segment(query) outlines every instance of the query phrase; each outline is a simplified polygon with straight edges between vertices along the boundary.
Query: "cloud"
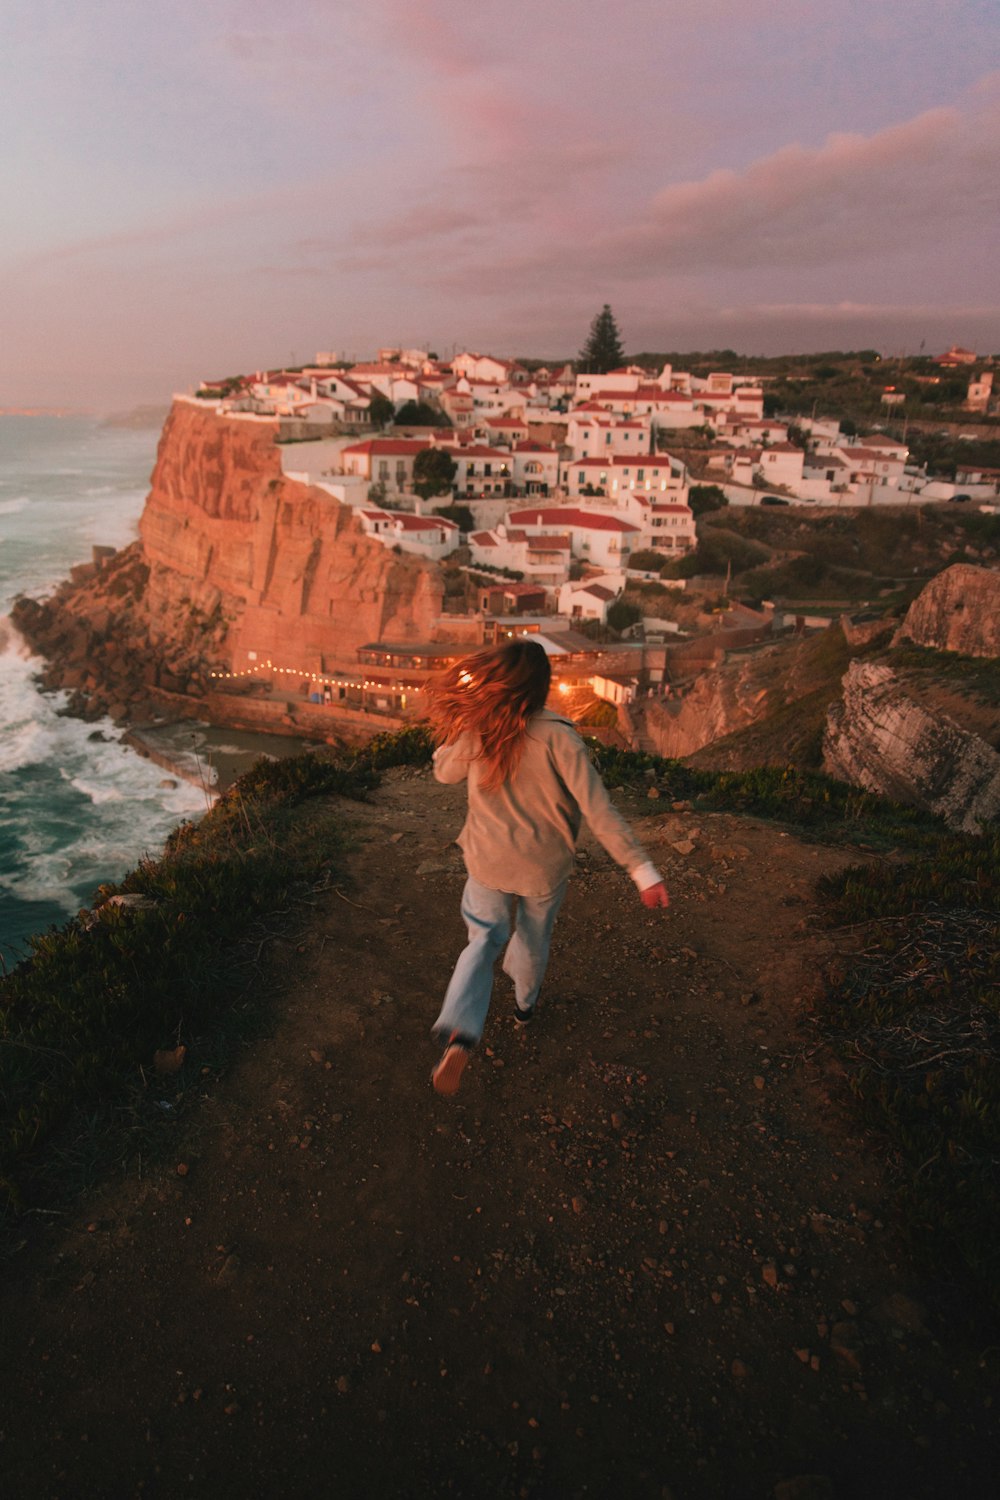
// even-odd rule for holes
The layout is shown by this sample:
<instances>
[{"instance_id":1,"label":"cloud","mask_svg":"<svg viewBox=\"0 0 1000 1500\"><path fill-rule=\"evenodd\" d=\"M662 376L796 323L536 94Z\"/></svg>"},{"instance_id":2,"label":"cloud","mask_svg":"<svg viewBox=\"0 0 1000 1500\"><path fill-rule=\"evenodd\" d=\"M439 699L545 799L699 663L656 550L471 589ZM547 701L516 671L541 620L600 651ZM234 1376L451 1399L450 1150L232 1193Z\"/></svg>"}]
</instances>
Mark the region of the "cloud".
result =
<instances>
[{"instance_id":1,"label":"cloud","mask_svg":"<svg viewBox=\"0 0 1000 1500\"><path fill-rule=\"evenodd\" d=\"M885 303L859 303L846 300L834 303L759 303L717 308L716 315L719 319L752 322L791 318L804 322L826 322L851 319L873 322L894 321L909 321L918 322L922 319L976 321L991 321L1000 319L1000 303L991 304Z\"/></svg>"},{"instance_id":2,"label":"cloud","mask_svg":"<svg viewBox=\"0 0 1000 1500\"><path fill-rule=\"evenodd\" d=\"M594 257L617 265L633 276L721 267L817 266L900 248L905 236L982 232L994 237L1000 220L1000 92L993 77L972 93L970 106L934 109L870 135L834 134L816 149L792 144L758 160L742 171L718 170L700 181L672 184L655 194L645 214L629 227L604 237Z\"/></svg>"}]
</instances>

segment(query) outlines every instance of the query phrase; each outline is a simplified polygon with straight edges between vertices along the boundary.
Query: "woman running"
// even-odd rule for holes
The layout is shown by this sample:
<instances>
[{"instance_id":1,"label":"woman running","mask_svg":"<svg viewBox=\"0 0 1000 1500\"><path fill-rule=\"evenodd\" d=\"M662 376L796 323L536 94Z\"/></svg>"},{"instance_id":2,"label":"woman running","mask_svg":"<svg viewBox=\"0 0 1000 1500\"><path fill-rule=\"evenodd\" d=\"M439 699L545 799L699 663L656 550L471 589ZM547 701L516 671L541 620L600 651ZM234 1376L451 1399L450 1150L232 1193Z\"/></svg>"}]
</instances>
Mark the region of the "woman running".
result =
<instances>
[{"instance_id":1,"label":"woman running","mask_svg":"<svg viewBox=\"0 0 1000 1500\"><path fill-rule=\"evenodd\" d=\"M647 908L667 908L670 900L661 876L614 806L572 722L545 708L551 677L547 654L539 643L524 639L466 657L441 674L429 689L431 723L440 744L434 755L434 776L444 784L468 780L468 814L459 838L468 874L461 905L469 939L455 966L434 1031L447 1042L431 1079L438 1093L455 1094L467 1062L482 1034L490 1002L495 960L506 945L503 967L515 988L515 1020L525 1026L532 1020L547 963L552 930L573 867L576 843L583 820L614 860L629 872Z\"/></svg>"}]
</instances>

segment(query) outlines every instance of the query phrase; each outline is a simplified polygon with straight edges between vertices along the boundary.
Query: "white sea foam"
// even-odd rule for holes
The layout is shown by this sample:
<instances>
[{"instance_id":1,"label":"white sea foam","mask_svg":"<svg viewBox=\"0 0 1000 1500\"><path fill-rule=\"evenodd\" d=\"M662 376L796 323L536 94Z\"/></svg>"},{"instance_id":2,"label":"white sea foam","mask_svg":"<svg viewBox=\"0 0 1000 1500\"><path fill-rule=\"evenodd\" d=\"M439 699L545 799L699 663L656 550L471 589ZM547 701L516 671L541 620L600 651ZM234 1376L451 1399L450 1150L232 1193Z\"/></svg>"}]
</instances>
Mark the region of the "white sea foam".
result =
<instances>
[{"instance_id":1,"label":"white sea foam","mask_svg":"<svg viewBox=\"0 0 1000 1500\"><path fill-rule=\"evenodd\" d=\"M6 944L88 901L98 883L119 878L147 853L155 856L178 821L205 813L207 797L201 788L183 783L165 787L163 769L123 745L109 719L92 725L59 714L65 695L39 693L35 679L44 664L0 617L0 905L7 896L1 940ZM0 612L19 594L47 594L97 543L120 547L134 540L152 463L153 435L107 433L86 422L30 422L0 416L0 515L4 516L4 542L0 552ZM29 909L19 917L19 901L42 904Z\"/></svg>"}]
</instances>

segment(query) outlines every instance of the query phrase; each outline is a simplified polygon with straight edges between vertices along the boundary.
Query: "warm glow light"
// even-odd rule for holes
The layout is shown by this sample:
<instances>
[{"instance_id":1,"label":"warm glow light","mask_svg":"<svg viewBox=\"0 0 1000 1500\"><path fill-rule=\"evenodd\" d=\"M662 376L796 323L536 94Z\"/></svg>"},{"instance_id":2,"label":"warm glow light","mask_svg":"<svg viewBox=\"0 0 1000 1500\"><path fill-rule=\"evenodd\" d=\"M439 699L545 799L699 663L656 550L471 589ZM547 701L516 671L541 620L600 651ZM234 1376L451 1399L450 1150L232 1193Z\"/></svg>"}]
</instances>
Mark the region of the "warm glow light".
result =
<instances>
[{"instance_id":1,"label":"warm glow light","mask_svg":"<svg viewBox=\"0 0 1000 1500\"><path fill-rule=\"evenodd\" d=\"M570 689L570 684L563 682L558 685L558 689L560 693L565 694L569 693Z\"/></svg>"}]
</instances>

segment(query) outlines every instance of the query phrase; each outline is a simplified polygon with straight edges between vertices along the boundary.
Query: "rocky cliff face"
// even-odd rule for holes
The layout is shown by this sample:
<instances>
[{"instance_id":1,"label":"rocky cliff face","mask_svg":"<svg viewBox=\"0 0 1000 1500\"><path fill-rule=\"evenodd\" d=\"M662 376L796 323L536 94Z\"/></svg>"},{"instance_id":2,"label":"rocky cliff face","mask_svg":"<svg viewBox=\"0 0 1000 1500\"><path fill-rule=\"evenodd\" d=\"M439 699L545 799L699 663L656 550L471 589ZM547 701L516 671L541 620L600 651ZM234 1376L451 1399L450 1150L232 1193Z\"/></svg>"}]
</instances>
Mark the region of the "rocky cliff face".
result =
<instances>
[{"instance_id":1,"label":"rocky cliff face","mask_svg":"<svg viewBox=\"0 0 1000 1500\"><path fill-rule=\"evenodd\" d=\"M749 763L782 763L794 757L799 746L790 742L804 733L818 734L807 705L815 698L820 699L819 718L837 689L851 652L842 630L836 626L811 639L786 639L746 653L736 653L719 665L701 672L675 697L645 705L643 730L655 752L666 757L688 757L755 726L782 725L793 705L799 706L795 730L779 726L771 737L775 743L757 743ZM722 752L697 762L719 768L737 768L747 763L746 753L738 753L730 765Z\"/></svg>"},{"instance_id":2,"label":"rocky cliff face","mask_svg":"<svg viewBox=\"0 0 1000 1500\"><path fill-rule=\"evenodd\" d=\"M1000 572L967 564L955 564L932 579L910 606L896 638L927 647L977 657L1000 657Z\"/></svg>"},{"instance_id":3,"label":"rocky cliff face","mask_svg":"<svg viewBox=\"0 0 1000 1500\"><path fill-rule=\"evenodd\" d=\"M274 422L234 417L221 418L179 401L166 422L140 532L150 573L147 602L153 630L162 619L171 638L178 608L188 599L207 615L221 608L229 623L226 645L234 668L246 668L248 651L281 665L316 668L355 664L357 647L372 640L428 640L442 601L439 569L411 556L398 556L367 536L352 512L321 491L282 476Z\"/></svg>"},{"instance_id":4,"label":"rocky cliff face","mask_svg":"<svg viewBox=\"0 0 1000 1500\"><path fill-rule=\"evenodd\" d=\"M355 667L357 647L374 640L427 640L440 611L443 590L439 568L411 556L399 556L367 536L353 513L320 490L301 485L282 475L275 422L217 415L193 402L177 401L164 427L137 543L97 569L82 569L43 606L20 600L14 622L49 660L46 682L75 692L74 709L99 713L113 707L123 715L154 691L201 696L213 670L245 670L265 661L303 672Z\"/></svg>"},{"instance_id":5,"label":"rocky cliff face","mask_svg":"<svg viewBox=\"0 0 1000 1500\"><path fill-rule=\"evenodd\" d=\"M844 678L842 700L829 709L824 746L824 768L830 775L904 803L920 806L939 815L953 829L974 833L1000 813L1000 756L988 743L949 720L932 714L907 695L890 667L869 662L853 662Z\"/></svg>"}]
</instances>

